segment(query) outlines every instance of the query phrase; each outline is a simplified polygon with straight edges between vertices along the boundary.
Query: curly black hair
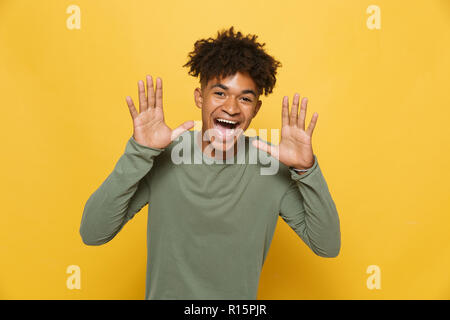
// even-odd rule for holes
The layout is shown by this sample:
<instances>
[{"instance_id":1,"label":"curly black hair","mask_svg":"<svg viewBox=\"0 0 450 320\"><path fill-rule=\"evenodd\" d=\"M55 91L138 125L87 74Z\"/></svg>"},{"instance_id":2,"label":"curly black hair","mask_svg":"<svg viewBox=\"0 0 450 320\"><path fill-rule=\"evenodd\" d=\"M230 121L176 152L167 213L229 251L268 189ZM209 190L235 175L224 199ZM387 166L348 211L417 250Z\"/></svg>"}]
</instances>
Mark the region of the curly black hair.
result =
<instances>
[{"instance_id":1,"label":"curly black hair","mask_svg":"<svg viewBox=\"0 0 450 320\"><path fill-rule=\"evenodd\" d=\"M248 73L255 83L258 89L258 95L264 93L265 97L272 92L276 82L276 78L277 68L282 66L281 63L266 53L264 49L265 43L256 43L257 35L249 35L245 36L240 32L235 33L233 25L227 30L218 31L216 39L211 38L199 40L195 42L193 51L188 54L189 60L183 67L190 67L188 74L197 77L200 73L200 82L203 86L211 79L218 77L225 77L233 75L237 72Z\"/></svg>"}]
</instances>

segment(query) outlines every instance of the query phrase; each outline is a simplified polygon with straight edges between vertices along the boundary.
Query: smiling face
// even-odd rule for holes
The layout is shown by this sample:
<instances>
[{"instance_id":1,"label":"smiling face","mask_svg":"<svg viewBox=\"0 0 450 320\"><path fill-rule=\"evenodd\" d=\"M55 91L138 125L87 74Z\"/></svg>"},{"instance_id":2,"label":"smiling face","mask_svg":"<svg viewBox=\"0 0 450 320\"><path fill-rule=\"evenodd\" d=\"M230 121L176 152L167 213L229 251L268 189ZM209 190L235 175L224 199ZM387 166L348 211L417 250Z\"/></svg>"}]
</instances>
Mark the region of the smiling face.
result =
<instances>
[{"instance_id":1,"label":"smiling face","mask_svg":"<svg viewBox=\"0 0 450 320\"><path fill-rule=\"evenodd\" d=\"M196 105L202 110L202 137L207 136L210 141L203 141L203 149L211 143L212 147L217 150L225 151L234 146L238 138L248 127L260 108L262 103L259 99L259 93L255 83L248 73L237 72L236 74L221 79L215 78L210 80L201 88L196 88L194 92L195 100Z\"/></svg>"}]
</instances>

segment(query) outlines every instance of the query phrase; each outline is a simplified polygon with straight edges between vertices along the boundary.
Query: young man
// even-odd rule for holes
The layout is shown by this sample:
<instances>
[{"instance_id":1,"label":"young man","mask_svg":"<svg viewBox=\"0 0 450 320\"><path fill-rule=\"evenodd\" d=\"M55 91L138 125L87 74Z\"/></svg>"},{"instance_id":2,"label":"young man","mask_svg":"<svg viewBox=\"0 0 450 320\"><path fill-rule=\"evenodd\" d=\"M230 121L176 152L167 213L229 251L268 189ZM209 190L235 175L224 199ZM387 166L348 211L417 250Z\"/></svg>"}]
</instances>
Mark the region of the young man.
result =
<instances>
[{"instance_id":1,"label":"young man","mask_svg":"<svg viewBox=\"0 0 450 320\"><path fill-rule=\"evenodd\" d=\"M137 212L148 203L148 217L146 299L256 299L260 274L280 215L314 253L322 257L336 257L340 249L340 227L338 214L312 148L311 138L317 119L316 112L305 131L306 99L299 100L299 94L294 95L290 113L287 96L283 98L281 139L278 147L243 134L261 107L260 94L270 94L275 84L276 69L281 64L266 53L255 37L245 36L231 29L218 33L217 39L198 40L186 66L194 77L200 75L201 87L194 90L195 103L202 111L202 132L190 131L195 123L188 121L173 130L165 124L162 100L162 80L157 78L155 91L152 77L147 76L147 95L142 81L138 81L139 113L136 109L131 98L127 96L127 102L133 121L134 132L113 171L86 202L79 232L86 245L100 245L110 241ZM251 155L256 151L278 161L277 170L262 175L262 169L267 166L257 161L250 163ZM187 161L179 162L180 154ZM229 161L240 158L243 162Z\"/></svg>"}]
</instances>

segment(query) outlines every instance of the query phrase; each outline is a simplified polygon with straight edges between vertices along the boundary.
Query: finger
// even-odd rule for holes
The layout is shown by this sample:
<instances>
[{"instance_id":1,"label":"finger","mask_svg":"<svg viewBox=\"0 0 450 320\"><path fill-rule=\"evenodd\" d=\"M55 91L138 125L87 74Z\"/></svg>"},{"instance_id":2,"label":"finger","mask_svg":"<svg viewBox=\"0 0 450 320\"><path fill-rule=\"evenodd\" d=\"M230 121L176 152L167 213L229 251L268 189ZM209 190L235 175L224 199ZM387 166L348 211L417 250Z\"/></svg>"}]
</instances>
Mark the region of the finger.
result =
<instances>
[{"instance_id":1,"label":"finger","mask_svg":"<svg viewBox=\"0 0 450 320\"><path fill-rule=\"evenodd\" d=\"M270 146L263 142L258 140L253 140L252 145L253 143L253 146L259 149L268 153L275 158L278 159L278 147L272 145Z\"/></svg>"},{"instance_id":2,"label":"finger","mask_svg":"<svg viewBox=\"0 0 450 320\"><path fill-rule=\"evenodd\" d=\"M138 87L139 105L139 112L142 112L147 110L147 100L145 92L144 82L141 80L139 80L138 83Z\"/></svg>"},{"instance_id":3,"label":"finger","mask_svg":"<svg viewBox=\"0 0 450 320\"><path fill-rule=\"evenodd\" d=\"M305 130L305 121L307 106L308 100L307 98L303 98L301 104L298 120L298 127L304 130Z\"/></svg>"},{"instance_id":4,"label":"finger","mask_svg":"<svg viewBox=\"0 0 450 320\"><path fill-rule=\"evenodd\" d=\"M293 126L297 126L297 115L298 111L299 95L296 93L294 96L292 105L291 109L290 118L290 125Z\"/></svg>"},{"instance_id":5,"label":"finger","mask_svg":"<svg viewBox=\"0 0 450 320\"><path fill-rule=\"evenodd\" d=\"M308 127L307 131L306 131L309 136L312 136L313 132L317 122L318 117L318 113L315 112L312 117L311 121Z\"/></svg>"},{"instance_id":6,"label":"finger","mask_svg":"<svg viewBox=\"0 0 450 320\"><path fill-rule=\"evenodd\" d=\"M127 96L126 99L127 104L132 118L134 120L138 115L138 113L135 107L131 97Z\"/></svg>"},{"instance_id":7,"label":"finger","mask_svg":"<svg viewBox=\"0 0 450 320\"><path fill-rule=\"evenodd\" d=\"M161 108L163 107L162 102L163 97L162 92L162 79L158 77L156 80L156 100L155 107L157 108Z\"/></svg>"},{"instance_id":8,"label":"finger","mask_svg":"<svg viewBox=\"0 0 450 320\"><path fill-rule=\"evenodd\" d=\"M184 122L184 123L173 130L172 129L171 137L171 141L175 140L179 136L186 131L194 127L195 122L191 120Z\"/></svg>"},{"instance_id":9,"label":"finger","mask_svg":"<svg viewBox=\"0 0 450 320\"><path fill-rule=\"evenodd\" d=\"M148 75L146 76L147 86L147 96L148 108L154 108L155 106L155 96L153 80L152 76Z\"/></svg>"},{"instance_id":10,"label":"finger","mask_svg":"<svg viewBox=\"0 0 450 320\"><path fill-rule=\"evenodd\" d=\"M286 96L283 97L282 106L282 126L290 125L289 124L289 114L288 97Z\"/></svg>"}]
</instances>

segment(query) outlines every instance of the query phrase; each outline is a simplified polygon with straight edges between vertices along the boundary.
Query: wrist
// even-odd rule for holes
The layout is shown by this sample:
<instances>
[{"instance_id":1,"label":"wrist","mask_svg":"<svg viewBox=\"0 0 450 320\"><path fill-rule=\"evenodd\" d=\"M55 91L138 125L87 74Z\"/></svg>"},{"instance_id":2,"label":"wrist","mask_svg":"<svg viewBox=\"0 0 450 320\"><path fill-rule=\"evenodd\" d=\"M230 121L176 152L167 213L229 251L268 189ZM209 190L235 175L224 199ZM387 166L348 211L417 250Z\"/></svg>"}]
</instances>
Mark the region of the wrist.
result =
<instances>
[{"instance_id":1,"label":"wrist","mask_svg":"<svg viewBox=\"0 0 450 320\"><path fill-rule=\"evenodd\" d=\"M310 169L314 166L314 161L311 165L307 166L292 166L291 168L296 171L300 172L304 172Z\"/></svg>"},{"instance_id":2,"label":"wrist","mask_svg":"<svg viewBox=\"0 0 450 320\"><path fill-rule=\"evenodd\" d=\"M311 164L305 165L296 165L290 167L299 174L301 174L305 173L314 166L315 163L314 156L313 159L310 163Z\"/></svg>"},{"instance_id":3,"label":"wrist","mask_svg":"<svg viewBox=\"0 0 450 320\"><path fill-rule=\"evenodd\" d=\"M296 172L294 173L297 173L299 175L305 174L308 170L309 169L299 169L292 167L290 168Z\"/></svg>"}]
</instances>

